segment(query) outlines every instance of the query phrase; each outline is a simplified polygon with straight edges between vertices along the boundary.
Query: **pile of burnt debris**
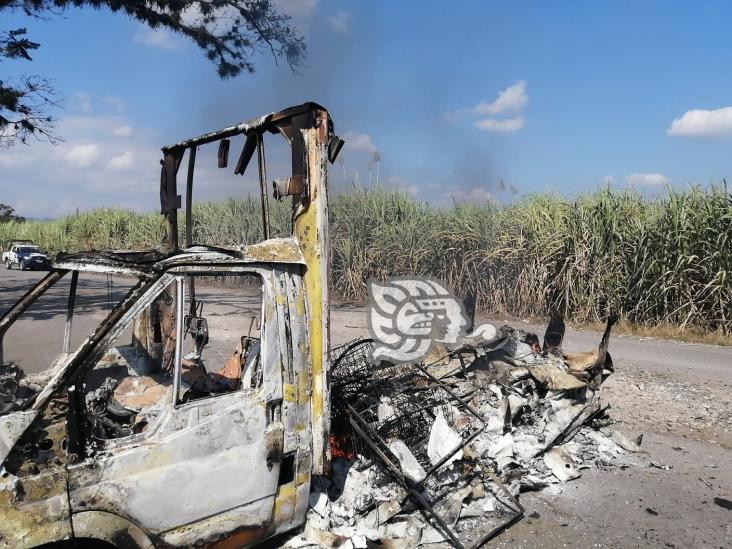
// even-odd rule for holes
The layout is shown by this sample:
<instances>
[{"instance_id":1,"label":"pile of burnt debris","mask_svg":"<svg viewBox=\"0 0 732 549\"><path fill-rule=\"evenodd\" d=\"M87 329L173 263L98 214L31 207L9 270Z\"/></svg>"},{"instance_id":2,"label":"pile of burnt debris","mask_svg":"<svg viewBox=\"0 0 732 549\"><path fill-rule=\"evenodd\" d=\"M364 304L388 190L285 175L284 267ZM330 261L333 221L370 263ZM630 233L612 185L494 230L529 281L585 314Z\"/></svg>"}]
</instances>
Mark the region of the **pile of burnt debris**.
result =
<instances>
[{"instance_id":1,"label":"pile of burnt debris","mask_svg":"<svg viewBox=\"0 0 732 549\"><path fill-rule=\"evenodd\" d=\"M4 365L0 364L0 416L13 412L26 409L32 405L41 389L41 387L35 378L41 377L28 378L19 366L12 364Z\"/></svg>"},{"instance_id":2,"label":"pile of burnt debris","mask_svg":"<svg viewBox=\"0 0 732 549\"><path fill-rule=\"evenodd\" d=\"M321 546L328 547L413 547L421 545L478 547L523 517L524 511L517 498L520 492L538 490L561 492L562 483L579 477L583 468L627 467L640 441L632 441L612 429L600 385L614 370L607 350L610 330L616 318L610 318L599 348L582 354L562 352L563 322L553 319L541 348L537 336L505 326L498 330L498 337L478 345L465 345L424 364L393 364L371 360L372 340L357 340L335 350L332 365L333 434L331 444L334 459L332 477L314 479L307 524L302 534L288 542L289 547Z\"/></svg>"}]
</instances>

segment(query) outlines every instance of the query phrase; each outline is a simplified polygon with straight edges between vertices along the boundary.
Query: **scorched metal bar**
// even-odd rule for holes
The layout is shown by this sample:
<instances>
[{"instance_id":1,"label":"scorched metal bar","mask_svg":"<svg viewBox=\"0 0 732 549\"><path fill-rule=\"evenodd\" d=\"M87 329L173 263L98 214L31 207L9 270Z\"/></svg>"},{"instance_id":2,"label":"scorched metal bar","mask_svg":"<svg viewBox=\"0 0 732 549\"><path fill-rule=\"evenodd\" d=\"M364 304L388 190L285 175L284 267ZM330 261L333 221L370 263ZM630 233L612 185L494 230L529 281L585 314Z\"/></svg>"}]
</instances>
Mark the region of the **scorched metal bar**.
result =
<instances>
[{"instance_id":1,"label":"scorched metal bar","mask_svg":"<svg viewBox=\"0 0 732 549\"><path fill-rule=\"evenodd\" d=\"M363 439L382 460L396 477L407 489L410 493L440 526L450 539L456 549L465 549L463 545L440 516L418 490L413 488L407 481L399 469L384 453L365 431L364 429L368 429L373 437L381 444L388 447L386 443L377 432L375 432L358 412L348 403L348 407L352 415L349 421L352 426ZM363 424L363 429L359 424Z\"/></svg>"},{"instance_id":2,"label":"scorched metal bar","mask_svg":"<svg viewBox=\"0 0 732 549\"><path fill-rule=\"evenodd\" d=\"M269 231L269 215L266 176L266 162L264 148L264 141L263 136L260 132L257 136L258 163L259 173L260 192L262 215L264 240L269 239L270 236Z\"/></svg>"},{"instance_id":3,"label":"scorched metal bar","mask_svg":"<svg viewBox=\"0 0 732 549\"><path fill-rule=\"evenodd\" d=\"M196 157L196 152L197 148L194 146L189 149L189 157L186 186L186 193L185 228L186 232L185 241L186 249L192 245L192 206L193 184L194 172Z\"/></svg>"},{"instance_id":4,"label":"scorched metal bar","mask_svg":"<svg viewBox=\"0 0 732 549\"><path fill-rule=\"evenodd\" d=\"M465 406L465 407L469 412L483 423L487 424L485 417L452 391L446 384L438 379L430 373L424 368L418 364L415 364L415 367L419 369L423 373L429 377L432 381L436 383L455 399Z\"/></svg>"},{"instance_id":5,"label":"scorched metal bar","mask_svg":"<svg viewBox=\"0 0 732 549\"><path fill-rule=\"evenodd\" d=\"M79 271L73 271L70 286L67 307L67 312L65 324L63 348L63 353L67 354L69 353L71 333L77 286L78 281Z\"/></svg>"}]
</instances>

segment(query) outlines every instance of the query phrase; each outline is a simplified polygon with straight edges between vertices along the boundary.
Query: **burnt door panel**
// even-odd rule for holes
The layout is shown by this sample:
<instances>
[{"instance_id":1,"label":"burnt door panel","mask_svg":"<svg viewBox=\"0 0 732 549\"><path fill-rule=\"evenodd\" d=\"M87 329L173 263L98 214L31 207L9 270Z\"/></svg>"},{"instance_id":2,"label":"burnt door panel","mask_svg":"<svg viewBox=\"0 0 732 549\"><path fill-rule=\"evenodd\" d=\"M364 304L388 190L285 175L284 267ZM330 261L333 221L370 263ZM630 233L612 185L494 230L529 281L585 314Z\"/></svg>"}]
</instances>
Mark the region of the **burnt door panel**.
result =
<instances>
[{"instance_id":1,"label":"burnt door panel","mask_svg":"<svg viewBox=\"0 0 732 549\"><path fill-rule=\"evenodd\" d=\"M241 389L179 404L174 404L173 391L183 394L180 380L172 389L160 414L145 432L107 442L100 452L69 468L72 513L94 509L112 512L127 518L141 527L155 540L176 546L184 546L218 540L235 532L252 541L266 536L270 532L282 456L284 433L281 415L282 387L282 357L273 309L264 306L263 310L259 372L255 377L249 376ZM275 299L271 272L262 269L264 303L273 303ZM178 333L183 329L182 298L176 297L178 309L176 316ZM179 348L176 372L180 372L181 353Z\"/></svg>"},{"instance_id":2,"label":"burnt door panel","mask_svg":"<svg viewBox=\"0 0 732 549\"><path fill-rule=\"evenodd\" d=\"M71 504L74 511L93 509L107 510L130 519L155 537L162 537L169 543L182 546L215 538L242 527L266 527L271 515L279 471L279 461L274 459L266 441L281 439L281 426L270 424L271 437L265 436L268 431L265 403L256 397L234 392L209 401L200 401L167 411L156 431L144 440L125 446L123 441L103 453L71 468Z\"/></svg>"}]
</instances>

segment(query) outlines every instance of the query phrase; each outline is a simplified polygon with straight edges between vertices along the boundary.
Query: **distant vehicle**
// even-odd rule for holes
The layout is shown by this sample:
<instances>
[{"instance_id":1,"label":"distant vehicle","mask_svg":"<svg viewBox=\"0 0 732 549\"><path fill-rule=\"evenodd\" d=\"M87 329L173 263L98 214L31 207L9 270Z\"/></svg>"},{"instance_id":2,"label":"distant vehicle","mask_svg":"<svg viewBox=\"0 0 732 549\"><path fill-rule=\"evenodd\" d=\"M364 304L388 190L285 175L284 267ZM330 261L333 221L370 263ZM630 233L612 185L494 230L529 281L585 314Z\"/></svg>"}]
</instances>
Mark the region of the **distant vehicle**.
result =
<instances>
[{"instance_id":1,"label":"distant vehicle","mask_svg":"<svg viewBox=\"0 0 732 549\"><path fill-rule=\"evenodd\" d=\"M51 263L50 257L42 251L40 247L30 242L11 244L6 252L3 253L2 260L8 270L17 267L22 270L30 269L33 270L39 269L46 270L50 269Z\"/></svg>"}]
</instances>

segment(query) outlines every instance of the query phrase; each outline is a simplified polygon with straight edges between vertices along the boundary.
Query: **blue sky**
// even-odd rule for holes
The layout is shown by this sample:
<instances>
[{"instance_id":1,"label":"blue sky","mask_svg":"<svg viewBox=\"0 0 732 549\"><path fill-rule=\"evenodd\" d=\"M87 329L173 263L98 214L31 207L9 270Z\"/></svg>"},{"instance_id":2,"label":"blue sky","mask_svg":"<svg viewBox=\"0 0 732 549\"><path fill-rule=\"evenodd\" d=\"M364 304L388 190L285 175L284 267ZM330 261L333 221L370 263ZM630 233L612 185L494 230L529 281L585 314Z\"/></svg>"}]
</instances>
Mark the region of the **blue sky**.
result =
<instances>
[{"instance_id":1,"label":"blue sky","mask_svg":"<svg viewBox=\"0 0 732 549\"><path fill-rule=\"evenodd\" d=\"M70 10L47 21L31 21L20 15L3 13L0 28L28 27L31 38L43 44L32 63L3 62L2 74L38 73L51 79L64 96L64 108L55 113L64 142L56 146L39 143L0 150L0 201L12 204L25 216L52 217L97 206L123 206L143 211L157 208L160 146L310 99L329 107L338 133L348 139L341 164L332 167L334 187L346 188L352 180L366 184L376 176L368 161L378 149L380 184L401 188L433 203L495 199L507 202L528 193L554 190L571 195L607 184L636 187L647 193L660 192L666 184L711 183L732 175L732 41L727 33L732 10L729 2L414 2L307 0L279 0L306 37L309 53L299 75L265 55L257 59L258 72L222 82L199 50L182 38L148 29L124 17L104 11ZM197 201L255 192L254 180L215 171L213 149L199 156ZM281 167L275 150L272 173Z\"/></svg>"}]
</instances>

